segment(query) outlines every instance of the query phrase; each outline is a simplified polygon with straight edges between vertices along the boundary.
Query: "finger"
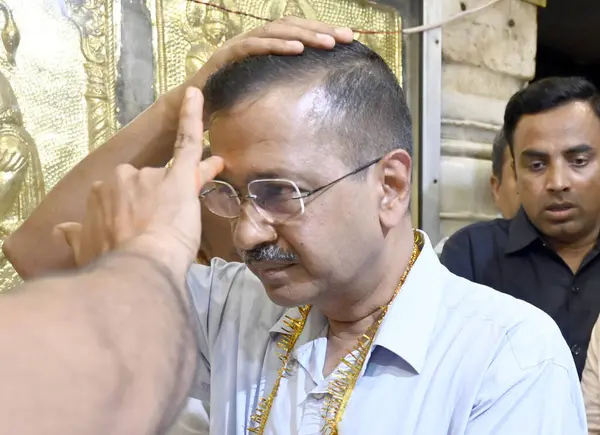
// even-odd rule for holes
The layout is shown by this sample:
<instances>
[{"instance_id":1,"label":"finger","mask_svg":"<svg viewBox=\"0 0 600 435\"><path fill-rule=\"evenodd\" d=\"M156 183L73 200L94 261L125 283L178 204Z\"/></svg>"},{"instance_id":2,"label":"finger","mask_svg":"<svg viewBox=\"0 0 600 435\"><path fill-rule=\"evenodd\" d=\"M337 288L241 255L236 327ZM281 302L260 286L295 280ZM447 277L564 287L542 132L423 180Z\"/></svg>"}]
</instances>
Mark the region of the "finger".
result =
<instances>
[{"instance_id":1,"label":"finger","mask_svg":"<svg viewBox=\"0 0 600 435\"><path fill-rule=\"evenodd\" d=\"M337 27L321 21L313 20L292 16L285 16L275 22L282 22L289 26L293 26L305 29L320 34L328 35L334 38L336 42L343 43L350 43L354 38L354 32L348 27Z\"/></svg>"},{"instance_id":2,"label":"finger","mask_svg":"<svg viewBox=\"0 0 600 435\"><path fill-rule=\"evenodd\" d=\"M346 27L340 28L319 21L303 19L297 17L287 16L261 27L256 28L246 33L237 36L231 40L242 39L249 37L272 38L288 40L296 40L311 46L318 47L322 47L324 41L333 46L334 42L345 43L350 43L354 37L353 31Z\"/></svg>"},{"instance_id":3,"label":"finger","mask_svg":"<svg viewBox=\"0 0 600 435\"><path fill-rule=\"evenodd\" d=\"M79 265L80 263L80 249L81 243L82 225L79 223L71 222L67 222L58 225L54 227L53 232L53 236L58 238L62 238L69 246L72 249L76 264Z\"/></svg>"},{"instance_id":4,"label":"finger","mask_svg":"<svg viewBox=\"0 0 600 435\"><path fill-rule=\"evenodd\" d=\"M55 226L52 233L58 237L63 237L69 246L75 250L79 248L81 237L82 229L82 225L79 223L71 222L67 222Z\"/></svg>"},{"instance_id":5,"label":"finger","mask_svg":"<svg viewBox=\"0 0 600 435\"><path fill-rule=\"evenodd\" d=\"M109 237L111 225L107 225L107 218L109 214L105 209L110 202L108 199L108 188L105 182L98 181L93 183L87 202L86 211L83 221L81 239L81 245L79 254L80 258L80 266L86 265L106 252L110 250L110 237Z\"/></svg>"},{"instance_id":6,"label":"finger","mask_svg":"<svg viewBox=\"0 0 600 435\"><path fill-rule=\"evenodd\" d=\"M201 160L203 147L203 98L201 93L196 87L189 87L186 91L182 104L179 121L178 130L173 161L167 178L175 179L176 183L180 189L185 189L188 185L192 192L195 187L193 183L196 176L197 167Z\"/></svg>"},{"instance_id":7,"label":"finger","mask_svg":"<svg viewBox=\"0 0 600 435\"><path fill-rule=\"evenodd\" d=\"M106 227L109 231L109 238L113 249L118 246L124 241L129 239L135 235L133 233L134 227L131 223L135 221L134 210L132 204L136 203L136 198L142 204L145 202L136 197L139 193L136 188L142 171L150 170L154 168L145 168L140 171L128 164L118 165L116 172L116 178L115 183L108 192L108 195L103 195L100 199L102 203L104 214L103 212ZM165 169L158 169L162 172L161 182L164 177ZM155 192L159 182L157 182L154 187Z\"/></svg>"},{"instance_id":8,"label":"finger","mask_svg":"<svg viewBox=\"0 0 600 435\"><path fill-rule=\"evenodd\" d=\"M295 40L288 40L272 38L248 37L238 41L230 47L232 56L227 58L227 62L233 62L253 56L258 56L271 54L276 55L297 55L303 52L305 46L302 42Z\"/></svg>"},{"instance_id":9,"label":"finger","mask_svg":"<svg viewBox=\"0 0 600 435\"><path fill-rule=\"evenodd\" d=\"M326 33L320 33L309 29L280 22L273 22L255 29L249 32L244 39L252 38L269 39L276 39L301 42L304 45L319 48L332 48L336 42L335 38Z\"/></svg>"},{"instance_id":10,"label":"finger","mask_svg":"<svg viewBox=\"0 0 600 435\"><path fill-rule=\"evenodd\" d=\"M196 177L196 197L199 193L201 188L209 181L213 180L219 173L223 171L224 167L224 163L223 159L217 156L212 156L207 159L200 162L197 168Z\"/></svg>"}]
</instances>

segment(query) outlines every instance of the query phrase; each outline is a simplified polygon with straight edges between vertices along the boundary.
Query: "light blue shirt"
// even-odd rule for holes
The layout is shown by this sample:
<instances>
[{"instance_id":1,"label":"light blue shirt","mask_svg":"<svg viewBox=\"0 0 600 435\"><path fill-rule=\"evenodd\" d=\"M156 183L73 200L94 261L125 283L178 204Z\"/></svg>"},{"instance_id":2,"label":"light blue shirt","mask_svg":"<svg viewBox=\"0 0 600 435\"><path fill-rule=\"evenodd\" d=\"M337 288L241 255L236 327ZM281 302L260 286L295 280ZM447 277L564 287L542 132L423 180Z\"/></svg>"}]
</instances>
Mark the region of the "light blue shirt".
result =
<instances>
[{"instance_id":1,"label":"light blue shirt","mask_svg":"<svg viewBox=\"0 0 600 435\"><path fill-rule=\"evenodd\" d=\"M424 248L378 331L365 368L354 390L340 426L340 435L496 435L587 435L584 406L578 378L571 354L557 326L546 314L529 304L455 276L440 264L428 239ZM282 317L286 311L269 300L259 280L245 266L214 260L211 267L195 266L190 271L188 282L197 316L200 365L193 396L210 402L210 431L217 435L244 434L259 398L270 392L281 364L276 343L282 328ZM283 379L269 418L266 434L288 435L321 434L323 407L330 379L323 377L327 338L327 320L313 308L291 358L291 375ZM298 310L294 308L288 312L295 317Z\"/></svg>"}]
</instances>

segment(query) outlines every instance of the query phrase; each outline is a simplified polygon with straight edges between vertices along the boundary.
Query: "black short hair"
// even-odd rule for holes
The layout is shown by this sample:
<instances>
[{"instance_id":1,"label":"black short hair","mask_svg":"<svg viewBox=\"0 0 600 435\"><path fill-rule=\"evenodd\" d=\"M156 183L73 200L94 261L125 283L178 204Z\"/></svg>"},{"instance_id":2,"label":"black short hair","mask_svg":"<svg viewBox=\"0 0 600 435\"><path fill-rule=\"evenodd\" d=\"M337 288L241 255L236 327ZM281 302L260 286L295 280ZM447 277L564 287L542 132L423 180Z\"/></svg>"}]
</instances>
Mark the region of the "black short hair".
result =
<instances>
[{"instance_id":1,"label":"black short hair","mask_svg":"<svg viewBox=\"0 0 600 435\"><path fill-rule=\"evenodd\" d=\"M493 175L497 178L500 183L502 182L502 170L505 162L504 160L506 147L508 146L503 130L501 129L496 136L493 143L492 150L492 171Z\"/></svg>"},{"instance_id":2,"label":"black short hair","mask_svg":"<svg viewBox=\"0 0 600 435\"><path fill-rule=\"evenodd\" d=\"M358 41L347 44L338 44L331 50L317 49L306 47L301 55L293 56L282 56L270 55L250 57L239 62L227 65L210 77L204 88L205 108L207 114L228 110L246 98L267 91L275 86L310 85L314 82L322 91L329 104L326 114L319 113L318 126L326 132L332 132L344 162L350 166L356 167L382 156L395 149L402 148L412 155L412 121L404 94L394 73L379 55Z\"/></svg>"},{"instance_id":3,"label":"black short hair","mask_svg":"<svg viewBox=\"0 0 600 435\"><path fill-rule=\"evenodd\" d=\"M519 121L525 115L542 113L576 101L583 101L589 103L598 117L600 118L600 100L597 88L589 81L581 77L550 77L535 82L513 95L506 106L504 118L504 133L510 147L511 152L514 157L514 134Z\"/></svg>"}]
</instances>

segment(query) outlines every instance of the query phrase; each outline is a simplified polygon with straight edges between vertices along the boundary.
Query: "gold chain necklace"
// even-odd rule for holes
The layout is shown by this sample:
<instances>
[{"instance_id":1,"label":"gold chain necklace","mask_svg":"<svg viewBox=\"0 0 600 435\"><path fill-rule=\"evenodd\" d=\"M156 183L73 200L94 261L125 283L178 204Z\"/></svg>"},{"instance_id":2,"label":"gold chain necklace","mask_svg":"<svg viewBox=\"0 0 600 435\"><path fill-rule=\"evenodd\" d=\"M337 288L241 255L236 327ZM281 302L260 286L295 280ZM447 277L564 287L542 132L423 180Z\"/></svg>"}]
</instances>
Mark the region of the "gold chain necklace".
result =
<instances>
[{"instance_id":1,"label":"gold chain necklace","mask_svg":"<svg viewBox=\"0 0 600 435\"><path fill-rule=\"evenodd\" d=\"M424 239L419 231L414 230L414 242L410 261L399 282L390 301L382 307L380 315L359 340L357 344L349 354L352 358L342 358L341 362L345 367L340 369L331 382L328 390L329 397L325 406L323 416L325 422L322 432L326 435L337 435L340 422L371 348L375 336L386 314L405 281L424 244ZM278 371L274 385L269 395L260 399L255 412L250 419L254 427L248 428L248 433L261 435L264 433L269 415L283 377L289 374L288 362L295 345L303 330L311 307L310 305L299 306L300 318L293 318L287 314L284 320L285 327L277 344L284 352L278 356L283 364Z\"/></svg>"}]
</instances>

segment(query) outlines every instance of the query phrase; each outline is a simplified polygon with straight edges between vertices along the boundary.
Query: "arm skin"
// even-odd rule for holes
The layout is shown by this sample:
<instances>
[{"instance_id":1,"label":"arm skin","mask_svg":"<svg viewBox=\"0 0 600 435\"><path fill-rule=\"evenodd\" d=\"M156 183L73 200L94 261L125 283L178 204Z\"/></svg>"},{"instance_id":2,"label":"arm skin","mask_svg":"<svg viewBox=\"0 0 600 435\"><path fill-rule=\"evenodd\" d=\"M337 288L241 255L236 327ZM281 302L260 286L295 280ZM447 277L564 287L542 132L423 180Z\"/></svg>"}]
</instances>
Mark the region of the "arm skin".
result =
<instances>
[{"instance_id":1,"label":"arm skin","mask_svg":"<svg viewBox=\"0 0 600 435\"><path fill-rule=\"evenodd\" d=\"M178 87L163 96L131 123L123 128L101 147L94 151L83 160L59 182L18 230L6 239L3 248L4 254L23 278L28 279L53 270L66 269L76 266L70 247L62 238L53 236L53 227L63 222L82 222L85 206L92 184L96 181L107 179L119 164L128 163L137 168L164 166L172 156L178 121L179 110L184 91L183 87Z\"/></svg>"},{"instance_id":2,"label":"arm skin","mask_svg":"<svg viewBox=\"0 0 600 435\"><path fill-rule=\"evenodd\" d=\"M78 272L31 281L0 297L0 416L0 433L24 435L153 435L166 433L183 405L195 371L195 354L194 337L188 317L186 291L175 284L170 270L160 263L138 255L123 252L109 254L93 265Z\"/></svg>"},{"instance_id":3,"label":"arm skin","mask_svg":"<svg viewBox=\"0 0 600 435\"><path fill-rule=\"evenodd\" d=\"M595 325L593 329L589 347L585 366L582 377L582 388L585 402L585 406L587 417L589 435L600 435L600 372L599 368L600 340L600 320Z\"/></svg>"}]
</instances>

